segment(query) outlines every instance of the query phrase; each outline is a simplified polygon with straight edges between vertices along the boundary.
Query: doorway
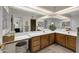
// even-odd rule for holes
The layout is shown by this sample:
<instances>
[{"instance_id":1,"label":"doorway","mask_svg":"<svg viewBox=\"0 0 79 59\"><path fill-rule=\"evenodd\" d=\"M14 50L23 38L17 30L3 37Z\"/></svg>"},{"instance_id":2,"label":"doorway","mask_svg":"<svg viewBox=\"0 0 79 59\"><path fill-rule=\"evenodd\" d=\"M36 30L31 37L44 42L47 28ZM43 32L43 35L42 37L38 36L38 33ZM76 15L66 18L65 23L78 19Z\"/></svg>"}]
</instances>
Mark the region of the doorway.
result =
<instances>
[{"instance_id":1,"label":"doorway","mask_svg":"<svg viewBox=\"0 0 79 59\"><path fill-rule=\"evenodd\" d=\"M31 30L32 31L36 31L36 19L31 19L31 24L30 22L31 26L30 24Z\"/></svg>"}]
</instances>

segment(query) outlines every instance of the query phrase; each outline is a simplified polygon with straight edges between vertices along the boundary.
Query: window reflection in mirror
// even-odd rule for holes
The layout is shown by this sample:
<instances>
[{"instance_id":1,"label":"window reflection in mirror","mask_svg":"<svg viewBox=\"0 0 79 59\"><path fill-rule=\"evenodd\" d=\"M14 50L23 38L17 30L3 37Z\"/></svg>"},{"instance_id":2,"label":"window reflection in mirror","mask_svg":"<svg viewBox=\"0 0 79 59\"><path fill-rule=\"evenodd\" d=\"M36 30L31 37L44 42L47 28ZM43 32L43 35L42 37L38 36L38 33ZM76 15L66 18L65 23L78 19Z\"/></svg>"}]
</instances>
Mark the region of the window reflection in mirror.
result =
<instances>
[{"instance_id":1,"label":"window reflection in mirror","mask_svg":"<svg viewBox=\"0 0 79 59\"><path fill-rule=\"evenodd\" d=\"M13 17L13 25L15 33L23 32L27 32L29 28L28 23L28 21L23 19L22 17Z\"/></svg>"},{"instance_id":2,"label":"window reflection in mirror","mask_svg":"<svg viewBox=\"0 0 79 59\"><path fill-rule=\"evenodd\" d=\"M14 17L14 30L16 33L21 32L23 32L23 19L20 17Z\"/></svg>"}]
</instances>

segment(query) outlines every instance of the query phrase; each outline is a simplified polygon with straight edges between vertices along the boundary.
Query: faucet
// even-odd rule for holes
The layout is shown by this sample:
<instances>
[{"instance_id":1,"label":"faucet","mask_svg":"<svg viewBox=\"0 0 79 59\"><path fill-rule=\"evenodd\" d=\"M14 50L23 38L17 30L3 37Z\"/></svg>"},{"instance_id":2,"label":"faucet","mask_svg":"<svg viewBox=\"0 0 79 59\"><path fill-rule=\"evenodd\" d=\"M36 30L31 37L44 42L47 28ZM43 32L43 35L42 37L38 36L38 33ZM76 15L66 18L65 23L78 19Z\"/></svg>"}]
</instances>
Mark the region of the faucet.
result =
<instances>
[{"instance_id":1,"label":"faucet","mask_svg":"<svg viewBox=\"0 0 79 59\"><path fill-rule=\"evenodd\" d=\"M70 34L70 31L68 31L68 34Z\"/></svg>"},{"instance_id":2,"label":"faucet","mask_svg":"<svg viewBox=\"0 0 79 59\"><path fill-rule=\"evenodd\" d=\"M44 30L43 32L45 32Z\"/></svg>"}]
</instances>

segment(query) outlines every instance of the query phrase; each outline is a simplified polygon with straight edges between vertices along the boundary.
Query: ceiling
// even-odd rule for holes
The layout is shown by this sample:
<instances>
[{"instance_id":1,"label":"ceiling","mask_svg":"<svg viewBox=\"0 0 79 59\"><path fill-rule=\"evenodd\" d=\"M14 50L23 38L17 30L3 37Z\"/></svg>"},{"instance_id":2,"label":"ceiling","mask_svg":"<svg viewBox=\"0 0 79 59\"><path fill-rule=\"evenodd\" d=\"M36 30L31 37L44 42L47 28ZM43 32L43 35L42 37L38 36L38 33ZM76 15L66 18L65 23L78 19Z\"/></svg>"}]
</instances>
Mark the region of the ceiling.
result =
<instances>
[{"instance_id":1,"label":"ceiling","mask_svg":"<svg viewBox=\"0 0 79 59\"><path fill-rule=\"evenodd\" d=\"M53 12L57 12L63 10L67 8L71 7L73 6L38 6L40 7ZM70 12L66 14L63 14L63 16L69 17L73 17L78 16L79 18L79 10L75 10L77 11Z\"/></svg>"},{"instance_id":2,"label":"ceiling","mask_svg":"<svg viewBox=\"0 0 79 59\"><path fill-rule=\"evenodd\" d=\"M39 9L39 12L41 11L44 11L45 12L46 9L48 12L50 12L50 13L55 13L64 10L65 9L71 8L72 6L39 6L37 8L34 9L32 7L31 9L35 10L36 11L38 12ZM12 10L13 13L19 13L27 16L30 16L30 17L35 16L36 18L44 17L44 15L38 13L32 12L26 10L22 10L17 8L10 8ZM76 16L76 15L79 15L79 9L75 11L72 12L70 12L66 14L62 14L62 16L71 17L71 16ZM45 14L45 16L49 14ZM42 9L40 9L41 7ZM34 7L34 6L31 6ZM70 10L71 11L71 9ZM28 6L29 7L29 6ZM36 7L36 6L35 6ZM78 7L79 8L79 7ZM44 10L43 10L44 9ZM68 11L68 10L67 10ZM66 12L66 11L65 11Z\"/></svg>"},{"instance_id":3,"label":"ceiling","mask_svg":"<svg viewBox=\"0 0 79 59\"><path fill-rule=\"evenodd\" d=\"M62 16L71 17L78 16L79 18L79 10L77 11L65 14Z\"/></svg>"},{"instance_id":4,"label":"ceiling","mask_svg":"<svg viewBox=\"0 0 79 59\"><path fill-rule=\"evenodd\" d=\"M50 11L55 12L62 10L66 8L71 7L72 6L38 6L45 9L46 9Z\"/></svg>"},{"instance_id":5,"label":"ceiling","mask_svg":"<svg viewBox=\"0 0 79 59\"><path fill-rule=\"evenodd\" d=\"M37 13L27 11L15 8L13 8L9 7L11 13L18 15L21 15L27 17L25 16L30 17L35 16L33 17L38 18L44 16Z\"/></svg>"}]
</instances>

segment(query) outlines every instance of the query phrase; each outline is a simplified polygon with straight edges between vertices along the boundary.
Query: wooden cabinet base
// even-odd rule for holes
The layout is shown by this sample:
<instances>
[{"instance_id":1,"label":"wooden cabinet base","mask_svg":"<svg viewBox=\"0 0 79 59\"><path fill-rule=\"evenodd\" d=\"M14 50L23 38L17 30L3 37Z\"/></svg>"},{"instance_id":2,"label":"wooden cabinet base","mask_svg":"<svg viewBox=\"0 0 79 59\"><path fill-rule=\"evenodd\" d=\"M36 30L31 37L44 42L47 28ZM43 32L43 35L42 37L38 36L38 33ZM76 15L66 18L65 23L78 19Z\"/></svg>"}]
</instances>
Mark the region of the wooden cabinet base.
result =
<instances>
[{"instance_id":1,"label":"wooden cabinet base","mask_svg":"<svg viewBox=\"0 0 79 59\"><path fill-rule=\"evenodd\" d=\"M14 40L14 36L3 36L3 43L5 43L10 42Z\"/></svg>"},{"instance_id":2,"label":"wooden cabinet base","mask_svg":"<svg viewBox=\"0 0 79 59\"><path fill-rule=\"evenodd\" d=\"M62 46L71 50L75 52L76 50L76 37L62 34L56 33L52 33L54 34L49 34L45 35L37 36L30 39L30 51L33 52L33 53L45 48L50 45L54 43L56 43Z\"/></svg>"},{"instance_id":3,"label":"wooden cabinet base","mask_svg":"<svg viewBox=\"0 0 79 59\"><path fill-rule=\"evenodd\" d=\"M56 33L56 43L57 43L63 46L66 46L66 35L62 34Z\"/></svg>"},{"instance_id":4,"label":"wooden cabinet base","mask_svg":"<svg viewBox=\"0 0 79 59\"><path fill-rule=\"evenodd\" d=\"M33 53L38 51L39 49L40 51L40 36L36 36L36 37L31 38L29 42L30 43L29 47L30 45L30 51L33 52Z\"/></svg>"},{"instance_id":5,"label":"wooden cabinet base","mask_svg":"<svg viewBox=\"0 0 79 59\"><path fill-rule=\"evenodd\" d=\"M66 45L66 47L74 51L76 51L76 37L72 36L67 36Z\"/></svg>"},{"instance_id":6,"label":"wooden cabinet base","mask_svg":"<svg viewBox=\"0 0 79 59\"><path fill-rule=\"evenodd\" d=\"M56 33L56 43L62 46L71 50L75 52L76 50L76 37L74 36L67 35Z\"/></svg>"},{"instance_id":7,"label":"wooden cabinet base","mask_svg":"<svg viewBox=\"0 0 79 59\"><path fill-rule=\"evenodd\" d=\"M49 37L49 43L50 45L54 43L55 41L55 34L50 34Z\"/></svg>"},{"instance_id":8,"label":"wooden cabinet base","mask_svg":"<svg viewBox=\"0 0 79 59\"><path fill-rule=\"evenodd\" d=\"M34 53L32 52L36 52L40 50L40 46L35 46L34 48L33 46L31 52Z\"/></svg>"},{"instance_id":9,"label":"wooden cabinet base","mask_svg":"<svg viewBox=\"0 0 79 59\"><path fill-rule=\"evenodd\" d=\"M49 45L49 43L48 39L49 39L48 35L39 36L41 37L41 48L44 48Z\"/></svg>"}]
</instances>

